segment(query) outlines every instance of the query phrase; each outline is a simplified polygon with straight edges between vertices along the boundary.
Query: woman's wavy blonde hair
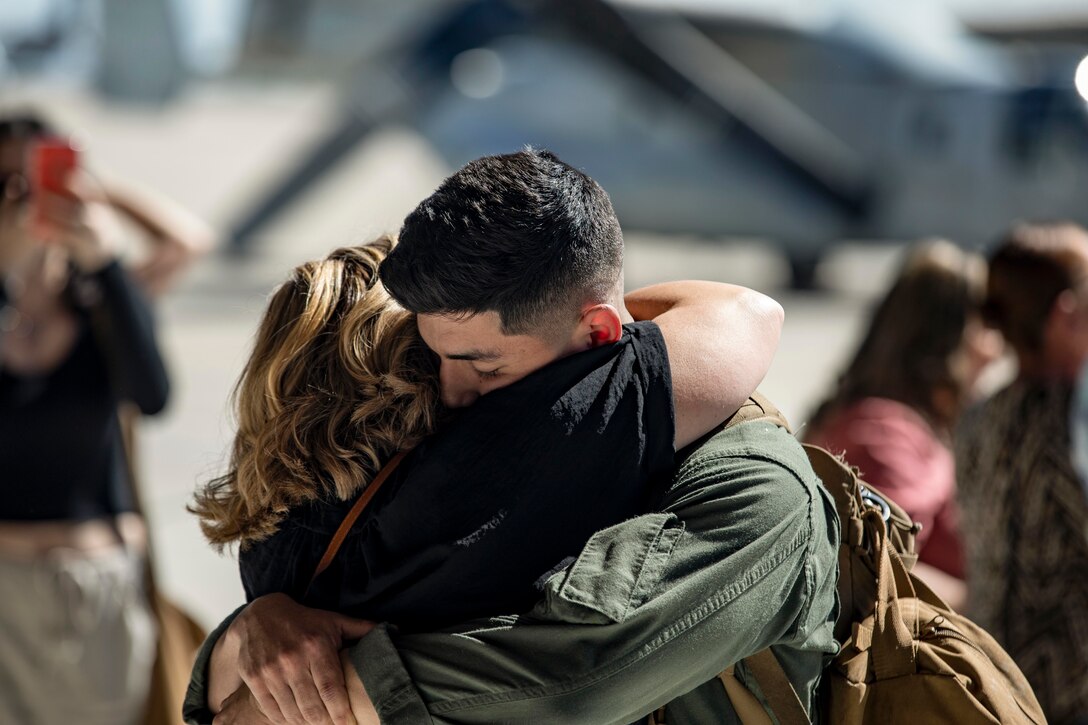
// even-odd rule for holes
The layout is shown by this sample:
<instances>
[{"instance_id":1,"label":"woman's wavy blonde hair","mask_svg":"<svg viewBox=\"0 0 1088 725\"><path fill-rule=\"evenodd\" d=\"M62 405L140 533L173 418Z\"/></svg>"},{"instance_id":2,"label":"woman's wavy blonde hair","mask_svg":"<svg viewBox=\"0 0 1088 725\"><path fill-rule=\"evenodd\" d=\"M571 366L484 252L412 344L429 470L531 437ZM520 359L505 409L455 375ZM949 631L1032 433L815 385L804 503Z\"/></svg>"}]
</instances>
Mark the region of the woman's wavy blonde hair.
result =
<instances>
[{"instance_id":1,"label":"woman's wavy blonde hair","mask_svg":"<svg viewBox=\"0 0 1088 725\"><path fill-rule=\"evenodd\" d=\"M228 471L199 490L189 510L198 516L205 536L217 549L236 542L243 547L272 535L288 511L299 504L332 495L343 501L360 492L395 452L413 446L434 429L440 400L434 360L418 335L414 316L395 304L379 281L377 268L396 243L388 235L366 245L337 249L324 259L303 264L274 292L259 328L253 350L232 395L238 424Z\"/></svg>"}]
</instances>

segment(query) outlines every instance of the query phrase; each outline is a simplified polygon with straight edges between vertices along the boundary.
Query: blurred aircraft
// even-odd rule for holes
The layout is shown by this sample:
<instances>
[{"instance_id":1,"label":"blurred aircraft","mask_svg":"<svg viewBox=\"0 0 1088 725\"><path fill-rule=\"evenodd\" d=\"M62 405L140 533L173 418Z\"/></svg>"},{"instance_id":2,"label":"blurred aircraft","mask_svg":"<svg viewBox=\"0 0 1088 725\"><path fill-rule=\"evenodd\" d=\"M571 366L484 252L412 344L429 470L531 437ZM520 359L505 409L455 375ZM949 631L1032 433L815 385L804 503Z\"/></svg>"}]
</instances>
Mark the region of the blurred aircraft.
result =
<instances>
[{"instance_id":1,"label":"blurred aircraft","mask_svg":"<svg viewBox=\"0 0 1088 725\"><path fill-rule=\"evenodd\" d=\"M303 72L342 78L344 104L340 119L290 173L271 184L264 198L242 215L233 229L233 249L242 254L259 240L262 228L376 129L391 123L414 126L455 167L478 155L511 151L526 144L548 147L597 178L609 190L624 228L704 237L713 243L732 236L766 240L785 251L797 286L810 286L820 257L838 240L899 240L942 235L969 246L983 246L1017 218L1064 217L1088 224L1088 103L1073 87L1077 65L1088 53L1088 13L1056 35L1033 30L1032 43L1021 42L1014 26L973 34L942 4L933 0L412 0L392 3L339 0L252 0L240 73Z\"/></svg>"},{"instance_id":2,"label":"blurred aircraft","mask_svg":"<svg viewBox=\"0 0 1088 725\"><path fill-rule=\"evenodd\" d=\"M240 246L372 129L390 122L413 124L455 167L478 155L510 151L526 144L548 147L593 175L609 190L624 228L703 236L760 238L778 244L788 256L796 286L812 285L817 262L830 245L841 239L898 240L940 235L970 246L983 246L1016 218L1062 217L1088 223L1088 104L1075 91L1073 74L1087 47L1074 42L1044 50L1012 47L972 35L942 5L926 2L780 0L751 3L734 0L482 1L461 3L423 3L426 13L402 13L398 40L358 65L343 120L297 170L237 225L234 237ZM310 3L316 14L329 4Z\"/></svg>"}]
</instances>

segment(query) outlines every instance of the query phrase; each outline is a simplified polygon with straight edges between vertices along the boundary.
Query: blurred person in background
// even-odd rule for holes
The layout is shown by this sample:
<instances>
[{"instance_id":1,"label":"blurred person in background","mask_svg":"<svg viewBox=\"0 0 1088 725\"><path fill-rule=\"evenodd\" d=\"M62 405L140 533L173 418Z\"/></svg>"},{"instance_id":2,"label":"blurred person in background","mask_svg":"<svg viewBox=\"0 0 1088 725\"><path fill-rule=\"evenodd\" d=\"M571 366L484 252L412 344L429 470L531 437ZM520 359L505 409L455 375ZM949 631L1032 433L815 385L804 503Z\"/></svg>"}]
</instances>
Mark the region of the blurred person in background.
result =
<instances>
[{"instance_id":1,"label":"blurred person in background","mask_svg":"<svg viewBox=\"0 0 1088 725\"><path fill-rule=\"evenodd\" d=\"M860 469L863 479L893 499L922 527L916 540L920 560L915 571L957 611L966 605L964 558L959 529L952 431L972 395L982 371L1002 353L1000 335L983 324L982 311L986 274L984 260L944 240L921 242L910 251L895 282L876 309L863 340L832 395L818 407L805 434L806 441L845 455L846 461Z\"/></svg>"},{"instance_id":2,"label":"blurred person in background","mask_svg":"<svg viewBox=\"0 0 1088 725\"><path fill-rule=\"evenodd\" d=\"M1011 384L965 415L956 436L956 458L967 562L970 617L994 635L1025 673L1051 723L1088 723L1088 499L1075 471L1070 450L1070 406L1074 382L1088 355L1088 232L1072 223L1023 224L1012 229L991 257L986 312L1015 352L1020 372Z\"/></svg>"},{"instance_id":3,"label":"blurred person in background","mask_svg":"<svg viewBox=\"0 0 1088 725\"><path fill-rule=\"evenodd\" d=\"M214 237L210 228L201 220L171 200L144 187L114 178L105 180L95 177L95 183L84 190L96 204L110 207L124 226L136 230L144 247L138 251L138 258L128 265L128 273L149 297L154 298L169 290L181 277L190 264L212 248ZM47 120L34 112L0 115L0 186L9 200L24 201L29 189L27 163L29 146L37 140L54 136L58 133ZM110 243L116 245L122 240L113 238Z\"/></svg>"},{"instance_id":4,"label":"blurred person in background","mask_svg":"<svg viewBox=\"0 0 1088 725\"><path fill-rule=\"evenodd\" d=\"M1088 362L1082 368L1076 384L1070 414L1071 436L1071 448L1074 466L1088 494Z\"/></svg>"},{"instance_id":5,"label":"blurred person in background","mask_svg":"<svg viewBox=\"0 0 1088 725\"><path fill-rule=\"evenodd\" d=\"M5 493L0 509L0 574L5 594L0 603L0 722L50 725L69 722L115 724L134 723L142 718L156 638L143 583L143 524L134 514L118 406L127 403L150 415L164 409L169 388L145 293L163 291L209 238L201 225L177 211L114 196L78 170L68 174L57 192L31 186L25 166L30 145L51 132L36 116L0 118L0 461ZM156 248L135 274L123 269L112 246L123 234L116 217L126 216L147 230Z\"/></svg>"}]
</instances>

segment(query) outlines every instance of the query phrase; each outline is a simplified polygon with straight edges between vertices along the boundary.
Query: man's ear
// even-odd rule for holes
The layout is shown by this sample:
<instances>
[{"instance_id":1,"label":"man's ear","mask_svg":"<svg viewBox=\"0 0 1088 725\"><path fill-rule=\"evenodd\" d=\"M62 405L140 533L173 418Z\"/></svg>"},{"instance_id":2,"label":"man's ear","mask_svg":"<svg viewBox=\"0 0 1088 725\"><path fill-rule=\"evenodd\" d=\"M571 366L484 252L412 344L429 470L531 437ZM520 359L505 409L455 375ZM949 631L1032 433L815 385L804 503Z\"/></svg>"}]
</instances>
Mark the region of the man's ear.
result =
<instances>
[{"instance_id":1,"label":"man's ear","mask_svg":"<svg viewBox=\"0 0 1088 725\"><path fill-rule=\"evenodd\" d=\"M583 345L586 349L610 344L619 340L622 335L622 322L618 310L610 304L598 304L583 309L578 329L579 345Z\"/></svg>"}]
</instances>

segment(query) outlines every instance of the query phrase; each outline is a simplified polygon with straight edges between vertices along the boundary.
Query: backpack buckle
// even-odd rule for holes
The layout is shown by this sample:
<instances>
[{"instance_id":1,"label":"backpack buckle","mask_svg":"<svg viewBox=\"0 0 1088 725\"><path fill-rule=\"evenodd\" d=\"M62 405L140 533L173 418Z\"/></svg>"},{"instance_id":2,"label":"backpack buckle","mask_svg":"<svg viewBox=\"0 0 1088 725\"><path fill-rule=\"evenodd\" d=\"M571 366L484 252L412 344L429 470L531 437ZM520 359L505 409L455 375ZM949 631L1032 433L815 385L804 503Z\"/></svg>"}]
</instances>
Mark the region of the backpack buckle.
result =
<instances>
[{"instance_id":1,"label":"backpack buckle","mask_svg":"<svg viewBox=\"0 0 1088 725\"><path fill-rule=\"evenodd\" d=\"M872 508L879 511L886 527L891 519L891 509L887 502L884 498L864 484L859 484L861 498L863 502Z\"/></svg>"}]
</instances>

